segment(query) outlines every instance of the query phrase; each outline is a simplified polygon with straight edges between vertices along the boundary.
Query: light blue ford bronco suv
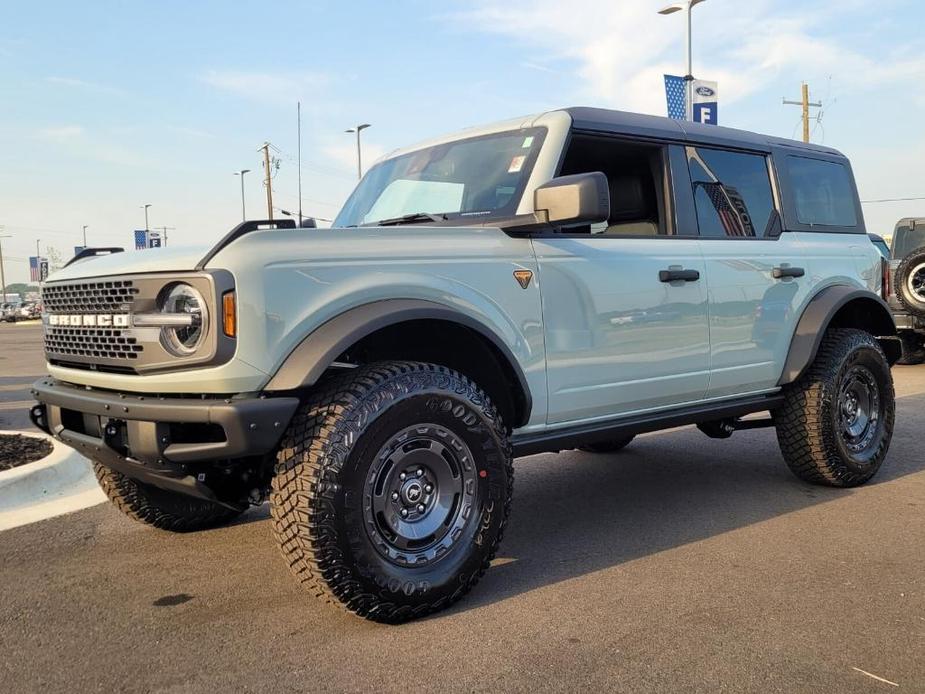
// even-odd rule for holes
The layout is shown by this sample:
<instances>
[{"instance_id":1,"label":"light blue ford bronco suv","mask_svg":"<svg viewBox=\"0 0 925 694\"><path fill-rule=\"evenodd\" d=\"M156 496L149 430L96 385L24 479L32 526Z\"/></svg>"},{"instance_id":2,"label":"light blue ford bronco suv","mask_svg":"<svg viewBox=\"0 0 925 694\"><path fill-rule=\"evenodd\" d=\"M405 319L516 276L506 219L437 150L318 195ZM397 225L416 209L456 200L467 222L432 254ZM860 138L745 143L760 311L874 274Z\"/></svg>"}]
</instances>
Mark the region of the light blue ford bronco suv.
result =
<instances>
[{"instance_id":1,"label":"light blue ford bronco suv","mask_svg":"<svg viewBox=\"0 0 925 694\"><path fill-rule=\"evenodd\" d=\"M130 253L90 248L43 284L47 376L34 384L33 422L91 459L102 488L123 513L160 529L190 531L229 522L250 505L269 500L273 531L291 570L309 590L369 619L397 623L447 607L471 589L491 563L508 520L513 488L512 457L577 448L606 455L622 449L639 433L693 424L713 438L728 438L736 429L775 426L783 460L802 481L841 487L860 485L874 476L887 454L895 419L891 366L901 353L895 327L882 295L882 259L867 237L850 164L833 149L721 128L608 110L573 107L477 128L388 154L366 173L330 229L296 228L291 221L245 221L212 247L182 247Z\"/></svg>"}]
</instances>

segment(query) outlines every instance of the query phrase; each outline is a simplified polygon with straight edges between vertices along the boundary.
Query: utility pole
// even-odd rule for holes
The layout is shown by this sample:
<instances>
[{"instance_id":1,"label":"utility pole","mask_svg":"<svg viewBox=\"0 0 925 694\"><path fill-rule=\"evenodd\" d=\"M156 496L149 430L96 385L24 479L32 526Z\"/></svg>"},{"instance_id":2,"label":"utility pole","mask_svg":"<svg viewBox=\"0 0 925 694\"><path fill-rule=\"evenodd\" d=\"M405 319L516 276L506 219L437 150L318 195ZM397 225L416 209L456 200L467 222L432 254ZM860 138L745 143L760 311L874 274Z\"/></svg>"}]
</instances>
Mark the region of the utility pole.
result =
<instances>
[{"instance_id":1,"label":"utility pole","mask_svg":"<svg viewBox=\"0 0 925 694\"><path fill-rule=\"evenodd\" d=\"M7 238L12 238L12 235L4 235L0 234L0 288L0 303L5 303L6 299L6 286L3 260L2 243L2 239ZM0 226L0 231L2 231L4 227Z\"/></svg>"},{"instance_id":2,"label":"utility pole","mask_svg":"<svg viewBox=\"0 0 925 694\"><path fill-rule=\"evenodd\" d=\"M267 197L268 220L273 220L272 192L270 155L269 153L270 143L266 141L261 148L264 154L265 182Z\"/></svg>"},{"instance_id":3,"label":"utility pole","mask_svg":"<svg viewBox=\"0 0 925 694\"><path fill-rule=\"evenodd\" d=\"M145 204L141 207L143 207L145 215L145 231L148 231L149 229L148 212L148 208L152 206L152 204Z\"/></svg>"},{"instance_id":4,"label":"utility pole","mask_svg":"<svg viewBox=\"0 0 925 694\"><path fill-rule=\"evenodd\" d=\"M86 249L87 244L86 229L87 229L89 225L83 225L82 227L83 239L83 245Z\"/></svg>"},{"instance_id":5,"label":"utility pole","mask_svg":"<svg viewBox=\"0 0 925 694\"><path fill-rule=\"evenodd\" d=\"M810 143L809 121L810 115L809 107L822 108L822 102L809 102L809 91L808 84L803 81L801 100L797 101L788 100L785 98L781 101L785 105L796 105L802 107L803 143Z\"/></svg>"},{"instance_id":6,"label":"utility pole","mask_svg":"<svg viewBox=\"0 0 925 694\"><path fill-rule=\"evenodd\" d=\"M175 227L160 226L162 227L155 227L155 229L161 229L163 236L163 246L167 247L167 230L175 230Z\"/></svg>"}]
</instances>

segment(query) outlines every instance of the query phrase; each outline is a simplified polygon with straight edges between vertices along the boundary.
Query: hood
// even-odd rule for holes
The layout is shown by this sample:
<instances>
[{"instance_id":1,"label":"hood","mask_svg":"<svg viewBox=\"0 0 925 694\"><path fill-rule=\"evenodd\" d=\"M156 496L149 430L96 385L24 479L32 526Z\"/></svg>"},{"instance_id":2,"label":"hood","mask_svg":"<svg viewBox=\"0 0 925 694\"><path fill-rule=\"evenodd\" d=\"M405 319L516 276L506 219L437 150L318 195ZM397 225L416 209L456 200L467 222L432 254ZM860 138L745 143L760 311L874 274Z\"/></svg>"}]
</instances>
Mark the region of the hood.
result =
<instances>
[{"instance_id":1,"label":"hood","mask_svg":"<svg viewBox=\"0 0 925 694\"><path fill-rule=\"evenodd\" d=\"M199 246L169 247L147 249L140 251L128 251L83 259L76 262L49 275L47 282L109 276L158 272L193 271L197 263L204 257L212 246Z\"/></svg>"}]
</instances>

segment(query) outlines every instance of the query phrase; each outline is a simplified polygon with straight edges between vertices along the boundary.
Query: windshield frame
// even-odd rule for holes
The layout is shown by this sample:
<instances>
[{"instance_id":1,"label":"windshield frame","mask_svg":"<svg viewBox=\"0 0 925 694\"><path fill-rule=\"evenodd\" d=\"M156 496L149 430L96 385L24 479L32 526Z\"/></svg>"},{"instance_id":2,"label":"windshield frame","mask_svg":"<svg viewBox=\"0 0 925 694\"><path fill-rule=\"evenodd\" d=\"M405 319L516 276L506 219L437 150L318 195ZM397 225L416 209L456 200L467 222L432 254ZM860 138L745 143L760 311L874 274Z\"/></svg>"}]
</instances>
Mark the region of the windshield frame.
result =
<instances>
[{"instance_id":1,"label":"windshield frame","mask_svg":"<svg viewBox=\"0 0 925 694\"><path fill-rule=\"evenodd\" d=\"M377 226L380 220L366 222L354 220L350 224L344 223L343 219L353 205L357 204L357 198L365 183L380 167L403 158L417 156L424 151L461 143L477 142L489 139L514 136L533 137L533 142L519 172L520 176L516 187L507 204L494 210L453 211L433 210L408 210L407 213L426 213L447 221L458 220L471 220L480 224L490 220L509 217L515 214L532 175L534 167L544 146L548 131L547 126L530 126L495 131L467 137L452 138L429 145L406 151L379 161L369 169L351 193L332 223L332 228L340 228L360 226ZM371 204L370 209L375 205L375 199Z\"/></svg>"}]
</instances>

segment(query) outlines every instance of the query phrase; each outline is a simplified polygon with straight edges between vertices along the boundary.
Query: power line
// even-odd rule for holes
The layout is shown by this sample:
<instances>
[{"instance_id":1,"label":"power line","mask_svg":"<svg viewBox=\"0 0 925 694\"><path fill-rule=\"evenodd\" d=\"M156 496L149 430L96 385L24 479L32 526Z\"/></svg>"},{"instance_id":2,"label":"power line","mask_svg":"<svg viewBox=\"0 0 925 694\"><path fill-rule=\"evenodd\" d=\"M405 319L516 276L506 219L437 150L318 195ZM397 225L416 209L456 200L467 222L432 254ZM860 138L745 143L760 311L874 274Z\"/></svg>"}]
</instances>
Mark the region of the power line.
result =
<instances>
[{"instance_id":1,"label":"power line","mask_svg":"<svg viewBox=\"0 0 925 694\"><path fill-rule=\"evenodd\" d=\"M865 204L880 203L894 202L905 201L914 201L925 200L925 196L918 196L914 197L892 198L884 199L864 200L860 201Z\"/></svg>"}]
</instances>

